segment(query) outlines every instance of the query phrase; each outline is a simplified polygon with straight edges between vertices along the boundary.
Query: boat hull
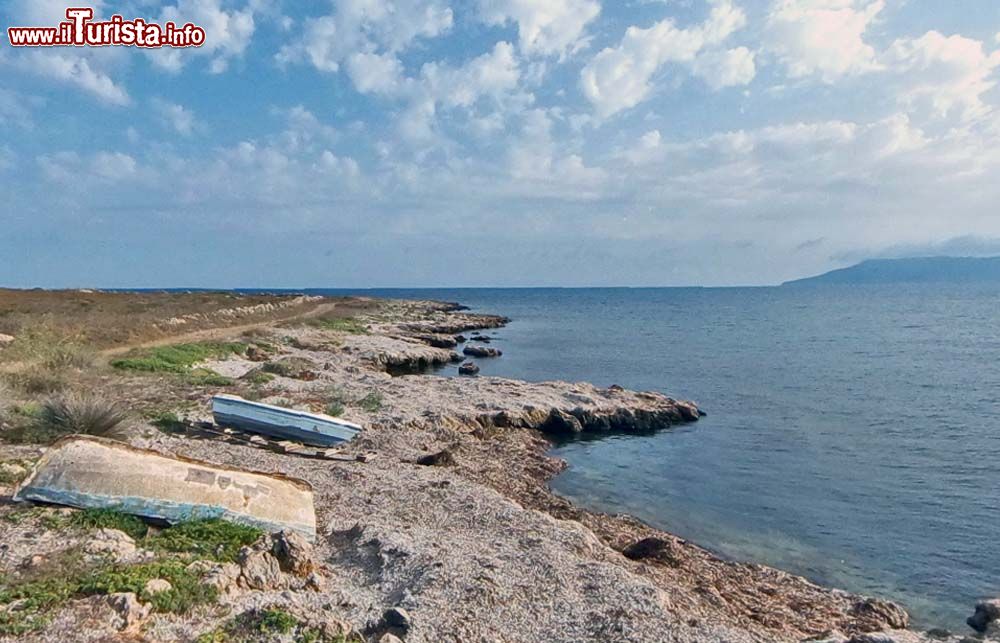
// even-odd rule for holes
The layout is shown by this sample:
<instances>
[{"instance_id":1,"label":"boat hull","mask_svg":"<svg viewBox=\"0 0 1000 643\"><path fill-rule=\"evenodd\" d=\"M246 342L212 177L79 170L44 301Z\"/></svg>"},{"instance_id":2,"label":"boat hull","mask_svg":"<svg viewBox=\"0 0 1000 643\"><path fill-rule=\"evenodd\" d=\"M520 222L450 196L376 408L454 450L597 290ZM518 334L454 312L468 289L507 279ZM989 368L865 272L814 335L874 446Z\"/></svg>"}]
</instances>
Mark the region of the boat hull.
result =
<instances>
[{"instance_id":1,"label":"boat hull","mask_svg":"<svg viewBox=\"0 0 1000 643\"><path fill-rule=\"evenodd\" d=\"M257 527L268 532L294 530L310 540L315 540L316 522L312 489L306 482L287 477L240 470L136 448L115 441L87 436L70 436L55 443L36 464L30 476L20 484L13 497L17 501L28 500L87 508L106 508L172 523L209 518L216 518Z\"/></svg>"},{"instance_id":2,"label":"boat hull","mask_svg":"<svg viewBox=\"0 0 1000 643\"><path fill-rule=\"evenodd\" d=\"M283 440L289 440L311 445L327 447L339 444L353 439L361 430L360 426L337 418L245 400L235 396L221 395L213 398L213 414L216 424Z\"/></svg>"}]
</instances>

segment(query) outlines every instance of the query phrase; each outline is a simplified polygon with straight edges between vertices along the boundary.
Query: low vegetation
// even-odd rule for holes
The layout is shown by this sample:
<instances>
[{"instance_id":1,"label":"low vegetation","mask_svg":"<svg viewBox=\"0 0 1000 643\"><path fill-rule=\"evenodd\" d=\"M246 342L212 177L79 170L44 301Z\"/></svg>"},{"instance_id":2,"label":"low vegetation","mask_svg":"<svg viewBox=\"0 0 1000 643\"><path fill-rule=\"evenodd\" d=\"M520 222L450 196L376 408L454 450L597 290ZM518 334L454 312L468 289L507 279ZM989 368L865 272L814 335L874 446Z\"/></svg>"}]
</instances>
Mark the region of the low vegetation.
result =
<instances>
[{"instance_id":1,"label":"low vegetation","mask_svg":"<svg viewBox=\"0 0 1000 643\"><path fill-rule=\"evenodd\" d=\"M212 359L220 359L230 355L241 355L246 353L247 344L238 342L206 342L164 346L136 351L124 357L112 361L111 366L119 370L158 373L189 374L196 363Z\"/></svg>"},{"instance_id":2,"label":"low vegetation","mask_svg":"<svg viewBox=\"0 0 1000 643\"><path fill-rule=\"evenodd\" d=\"M215 588L202 584L199 574L188 567L193 560L234 561L240 548L256 541L263 533L258 529L214 519L201 520L178 524L155 533L139 518L110 510L94 509L75 512L68 516L52 514L38 507L5 516L13 522L40 517L44 526L51 529L74 527L84 529L110 528L125 531L142 547L158 553L156 559L136 564L89 564L78 549L69 549L52 556L42 565L18 576L0 579L0 636L20 636L44 626L54 611L71 599L122 592L133 592L159 612L184 613L197 606L214 602L218 596ZM170 582L171 589L151 595L145 593L146 584L154 578ZM16 601L17 609L3 609Z\"/></svg>"},{"instance_id":3,"label":"low vegetation","mask_svg":"<svg viewBox=\"0 0 1000 643\"><path fill-rule=\"evenodd\" d=\"M289 357L279 360L266 362L261 368L265 374L270 374L297 379L302 378L313 372L318 367L315 363L308 359L299 357Z\"/></svg>"},{"instance_id":4,"label":"low vegetation","mask_svg":"<svg viewBox=\"0 0 1000 643\"><path fill-rule=\"evenodd\" d=\"M383 397L381 393L377 391L372 391L358 401L358 406L364 410L371 413L378 412L383 407Z\"/></svg>"},{"instance_id":5,"label":"low vegetation","mask_svg":"<svg viewBox=\"0 0 1000 643\"><path fill-rule=\"evenodd\" d=\"M240 549L254 542L264 534L260 529L217 519L203 519L179 524L150 536L144 541L143 545L158 551L191 554L198 558L214 560L220 562L234 562Z\"/></svg>"},{"instance_id":6,"label":"low vegetation","mask_svg":"<svg viewBox=\"0 0 1000 643\"><path fill-rule=\"evenodd\" d=\"M2 435L4 440L11 443L38 444L47 444L67 435L82 434L119 439L123 438L127 428L128 413L123 407L112 401L89 394L74 394L50 398L39 404L33 402L25 403L12 407L13 411L7 411L11 426Z\"/></svg>"},{"instance_id":7,"label":"low vegetation","mask_svg":"<svg viewBox=\"0 0 1000 643\"><path fill-rule=\"evenodd\" d=\"M196 643L261 643L282 640L294 641L296 643L345 643L364 640L359 637L346 637L342 635L334 637L327 636L318 628L309 626L293 614L276 607L248 611L234 618L215 630L202 634L197 638Z\"/></svg>"},{"instance_id":8,"label":"low vegetation","mask_svg":"<svg viewBox=\"0 0 1000 643\"><path fill-rule=\"evenodd\" d=\"M324 330L347 334L369 334L367 326L358 319L352 317L321 317L308 320L306 324Z\"/></svg>"},{"instance_id":9,"label":"low vegetation","mask_svg":"<svg viewBox=\"0 0 1000 643\"><path fill-rule=\"evenodd\" d=\"M141 518L109 509L93 508L74 512L68 520L70 525L85 529L98 529L102 528L115 529L123 532L136 540L144 538L149 530L147 525Z\"/></svg>"}]
</instances>

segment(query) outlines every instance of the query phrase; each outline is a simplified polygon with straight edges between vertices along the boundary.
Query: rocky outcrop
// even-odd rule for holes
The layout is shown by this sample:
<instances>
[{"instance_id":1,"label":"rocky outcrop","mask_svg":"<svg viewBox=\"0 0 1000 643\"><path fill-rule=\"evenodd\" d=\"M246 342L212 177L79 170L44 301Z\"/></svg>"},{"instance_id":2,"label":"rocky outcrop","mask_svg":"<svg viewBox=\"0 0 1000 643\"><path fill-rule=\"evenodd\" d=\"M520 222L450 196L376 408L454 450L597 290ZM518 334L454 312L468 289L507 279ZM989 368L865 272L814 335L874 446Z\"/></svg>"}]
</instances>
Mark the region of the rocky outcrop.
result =
<instances>
[{"instance_id":1,"label":"rocky outcrop","mask_svg":"<svg viewBox=\"0 0 1000 643\"><path fill-rule=\"evenodd\" d=\"M418 334L412 336L412 338L425 343L435 348L450 349L457 347L458 341L453 335L443 334Z\"/></svg>"},{"instance_id":2,"label":"rocky outcrop","mask_svg":"<svg viewBox=\"0 0 1000 643\"><path fill-rule=\"evenodd\" d=\"M502 352L498 349L490 347L480 346L472 345L474 346L465 346L463 350L464 355L481 358L493 358L502 356Z\"/></svg>"}]
</instances>

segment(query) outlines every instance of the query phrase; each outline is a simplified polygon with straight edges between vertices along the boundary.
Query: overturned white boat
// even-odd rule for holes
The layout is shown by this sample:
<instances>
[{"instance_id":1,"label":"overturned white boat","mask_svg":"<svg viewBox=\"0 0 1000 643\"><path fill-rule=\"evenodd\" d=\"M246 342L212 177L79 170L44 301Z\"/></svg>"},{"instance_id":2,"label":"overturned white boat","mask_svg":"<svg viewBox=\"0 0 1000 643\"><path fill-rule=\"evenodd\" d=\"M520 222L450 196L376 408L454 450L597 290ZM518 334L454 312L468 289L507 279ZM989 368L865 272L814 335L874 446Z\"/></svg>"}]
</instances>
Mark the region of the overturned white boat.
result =
<instances>
[{"instance_id":1,"label":"overturned white boat","mask_svg":"<svg viewBox=\"0 0 1000 643\"><path fill-rule=\"evenodd\" d=\"M174 523L198 519L217 518L257 527L269 532L291 529L311 540L315 539L316 523L312 488L304 481L284 476L246 471L136 448L116 441L88 436L70 436L55 443L36 464L30 476L19 485L13 497L17 501L30 500L86 508L106 508L140 516Z\"/></svg>"},{"instance_id":2,"label":"overturned white boat","mask_svg":"<svg viewBox=\"0 0 1000 643\"><path fill-rule=\"evenodd\" d=\"M249 401L237 396L229 395L218 395L213 398L213 413L216 424L283 440L289 440L311 445L330 446L351 440L363 429L360 425L324 414L313 413L262 403Z\"/></svg>"}]
</instances>

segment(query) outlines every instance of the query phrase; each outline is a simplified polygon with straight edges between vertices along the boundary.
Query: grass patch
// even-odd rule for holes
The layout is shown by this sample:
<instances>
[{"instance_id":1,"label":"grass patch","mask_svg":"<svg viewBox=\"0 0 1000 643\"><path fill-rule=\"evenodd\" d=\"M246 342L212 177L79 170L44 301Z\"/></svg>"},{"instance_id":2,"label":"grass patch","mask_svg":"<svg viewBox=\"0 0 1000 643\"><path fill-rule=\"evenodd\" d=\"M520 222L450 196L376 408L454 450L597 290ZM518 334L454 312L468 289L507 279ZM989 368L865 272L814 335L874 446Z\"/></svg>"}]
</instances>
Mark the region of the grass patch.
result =
<instances>
[{"instance_id":1,"label":"grass patch","mask_svg":"<svg viewBox=\"0 0 1000 643\"><path fill-rule=\"evenodd\" d=\"M219 628L201 635L196 639L196 643L268 643L281 639L293 641L297 643L344 643L365 640L356 634L348 637L340 635L334 637L326 636L320 628L311 627L293 614L274 606L266 608L248 611L230 620Z\"/></svg>"},{"instance_id":2,"label":"grass patch","mask_svg":"<svg viewBox=\"0 0 1000 643\"><path fill-rule=\"evenodd\" d=\"M355 318L350 317L342 318L322 317L308 320L306 323L311 326L324 330L347 334L369 334L366 324Z\"/></svg>"},{"instance_id":3,"label":"grass patch","mask_svg":"<svg viewBox=\"0 0 1000 643\"><path fill-rule=\"evenodd\" d=\"M231 386L236 383L233 379L219 374L209 369L201 368L188 372L184 377L185 381L193 385L200 386Z\"/></svg>"},{"instance_id":4,"label":"grass patch","mask_svg":"<svg viewBox=\"0 0 1000 643\"><path fill-rule=\"evenodd\" d=\"M254 369L242 378L246 382L250 384L259 386L261 385L265 385L273 381L275 377L272 373L266 372L261 369Z\"/></svg>"},{"instance_id":5,"label":"grass patch","mask_svg":"<svg viewBox=\"0 0 1000 643\"><path fill-rule=\"evenodd\" d=\"M179 560L160 560L136 565L116 565L91 571L83 575L79 580L77 592L84 595L109 594L124 592L134 592L141 600L151 603L157 612L184 613L199 605L214 602L218 595L216 588L200 583L200 575L187 569L187 563ZM172 585L171 589L148 596L144 590L146 583L154 579L165 579Z\"/></svg>"},{"instance_id":6,"label":"grass patch","mask_svg":"<svg viewBox=\"0 0 1000 643\"><path fill-rule=\"evenodd\" d=\"M86 529L99 529L103 528L120 530L136 540L144 538L148 532L148 526L142 519L136 516L119 512L111 509L91 508L72 513L69 521L70 525Z\"/></svg>"},{"instance_id":7,"label":"grass patch","mask_svg":"<svg viewBox=\"0 0 1000 643\"><path fill-rule=\"evenodd\" d=\"M372 413L377 412L383 408L383 397L381 393L377 391L372 391L362 398L357 402L358 406L364 410Z\"/></svg>"},{"instance_id":8,"label":"grass patch","mask_svg":"<svg viewBox=\"0 0 1000 643\"><path fill-rule=\"evenodd\" d=\"M183 433L186 428L186 424L177 414L172 411L159 411L149 415L150 424L168 434Z\"/></svg>"},{"instance_id":9,"label":"grass patch","mask_svg":"<svg viewBox=\"0 0 1000 643\"><path fill-rule=\"evenodd\" d=\"M332 401L326 406L325 411L326 414L335 417L340 417L344 413L345 409L344 404L338 401Z\"/></svg>"},{"instance_id":10,"label":"grass patch","mask_svg":"<svg viewBox=\"0 0 1000 643\"><path fill-rule=\"evenodd\" d=\"M60 392L68 388L68 381L62 373L46 369L40 369L27 372L22 371L9 373L5 375L6 380L11 386L28 395L46 395Z\"/></svg>"},{"instance_id":11,"label":"grass patch","mask_svg":"<svg viewBox=\"0 0 1000 643\"><path fill-rule=\"evenodd\" d=\"M144 545L156 550L175 553L188 553L200 558L207 558L221 562L234 562L240 549L255 542L263 533L260 529L216 519L205 519L178 524L146 539Z\"/></svg>"},{"instance_id":12,"label":"grass patch","mask_svg":"<svg viewBox=\"0 0 1000 643\"><path fill-rule=\"evenodd\" d=\"M218 359L231 355L241 355L246 353L247 344L238 342L223 343L219 342L206 342L163 346L134 352L123 358L112 360L111 366L119 370L143 372L185 374L197 363L211 359Z\"/></svg>"}]
</instances>

